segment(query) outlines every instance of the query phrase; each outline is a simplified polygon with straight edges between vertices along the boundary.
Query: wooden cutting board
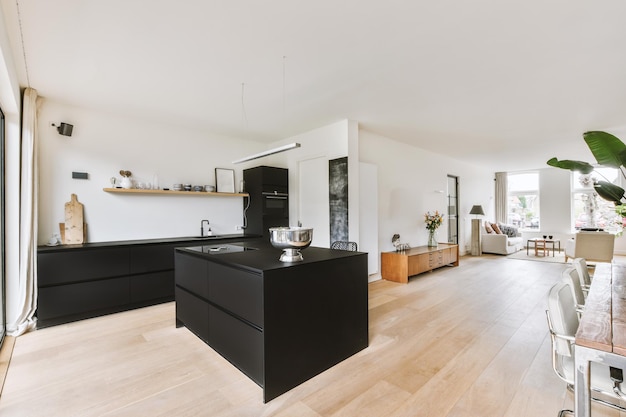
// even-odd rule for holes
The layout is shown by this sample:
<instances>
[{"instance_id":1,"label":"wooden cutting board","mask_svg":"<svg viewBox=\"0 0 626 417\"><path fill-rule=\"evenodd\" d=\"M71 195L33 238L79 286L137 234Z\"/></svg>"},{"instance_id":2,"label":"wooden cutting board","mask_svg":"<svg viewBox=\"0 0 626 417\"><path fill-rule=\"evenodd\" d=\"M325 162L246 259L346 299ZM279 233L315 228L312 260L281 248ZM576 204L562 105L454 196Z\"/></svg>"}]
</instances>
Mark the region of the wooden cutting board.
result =
<instances>
[{"instance_id":1,"label":"wooden cutting board","mask_svg":"<svg viewBox=\"0 0 626 417\"><path fill-rule=\"evenodd\" d=\"M65 204L65 231L64 235L66 244L80 244L84 242L83 219L83 205L78 202L76 194L71 194L71 201Z\"/></svg>"}]
</instances>

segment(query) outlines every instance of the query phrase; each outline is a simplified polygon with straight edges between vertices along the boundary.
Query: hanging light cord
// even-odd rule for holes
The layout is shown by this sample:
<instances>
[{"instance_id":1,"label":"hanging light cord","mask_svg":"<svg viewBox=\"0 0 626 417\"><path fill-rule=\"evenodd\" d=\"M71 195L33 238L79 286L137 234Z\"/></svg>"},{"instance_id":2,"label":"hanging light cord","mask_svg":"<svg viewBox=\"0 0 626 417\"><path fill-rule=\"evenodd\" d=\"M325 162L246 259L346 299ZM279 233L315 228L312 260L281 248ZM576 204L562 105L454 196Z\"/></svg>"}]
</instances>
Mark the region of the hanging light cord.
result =
<instances>
[{"instance_id":1,"label":"hanging light cord","mask_svg":"<svg viewBox=\"0 0 626 417\"><path fill-rule=\"evenodd\" d=\"M16 0L16 4L18 20L19 25L20 37L21 44L23 56L25 71L26 75L27 85L30 89L30 83L29 74L26 56L26 55L23 32L21 15L20 10L19 0Z\"/></svg>"},{"instance_id":2,"label":"hanging light cord","mask_svg":"<svg viewBox=\"0 0 626 417\"><path fill-rule=\"evenodd\" d=\"M286 107L286 95L285 91L286 81L286 56L283 56L283 63L282 86L282 90L283 112L283 118L285 113Z\"/></svg>"},{"instance_id":3,"label":"hanging light cord","mask_svg":"<svg viewBox=\"0 0 626 417\"><path fill-rule=\"evenodd\" d=\"M244 93L245 89L244 91L245 84L243 82L241 85L241 99L242 117L242 121L244 125L244 127L248 128L248 122L245 108Z\"/></svg>"}]
</instances>

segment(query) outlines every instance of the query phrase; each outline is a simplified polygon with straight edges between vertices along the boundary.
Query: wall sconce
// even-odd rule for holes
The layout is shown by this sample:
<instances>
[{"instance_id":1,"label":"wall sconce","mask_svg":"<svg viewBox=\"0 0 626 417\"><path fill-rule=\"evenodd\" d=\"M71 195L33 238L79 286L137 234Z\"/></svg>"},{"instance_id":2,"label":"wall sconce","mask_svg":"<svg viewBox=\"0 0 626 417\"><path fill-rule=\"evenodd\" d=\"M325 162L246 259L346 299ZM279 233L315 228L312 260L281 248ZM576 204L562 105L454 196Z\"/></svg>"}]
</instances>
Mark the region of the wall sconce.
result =
<instances>
[{"instance_id":1,"label":"wall sconce","mask_svg":"<svg viewBox=\"0 0 626 417\"><path fill-rule=\"evenodd\" d=\"M71 124L61 122L58 126L53 123L51 125L57 128L58 133L65 136L71 136L72 134L73 129L73 125Z\"/></svg>"},{"instance_id":2,"label":"wall sconce","mask_svg":"<svg viewBox=\"0 0 626 417\"><path fill-rule=\"evenodd\" d=\"M301 146L300 143L293 143L286 145L272 149L256 154L236 160L231 163L236 164L256 159L264 157L270 155L282 152L296 148L298 148Z\"/></svg>"}]
</instances>

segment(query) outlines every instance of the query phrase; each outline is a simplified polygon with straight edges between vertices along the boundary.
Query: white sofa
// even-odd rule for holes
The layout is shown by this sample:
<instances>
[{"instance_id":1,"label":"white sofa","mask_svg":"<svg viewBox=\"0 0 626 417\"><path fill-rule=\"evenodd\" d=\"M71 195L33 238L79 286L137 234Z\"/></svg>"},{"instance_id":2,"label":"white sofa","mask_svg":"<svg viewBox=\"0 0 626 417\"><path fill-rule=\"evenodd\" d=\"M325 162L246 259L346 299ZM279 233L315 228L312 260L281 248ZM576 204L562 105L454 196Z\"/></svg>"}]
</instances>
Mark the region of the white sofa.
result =
<instances>
[{"instance_id":1,"label":"white sofa","mask_svg":"<svg viewBox=\"0 0 626 417\"><path fill-rule=\"evenodd\" d=\"M482 229L481 236L481 247L483 253L489 253L505 255L511 254L523 249L524 245L523 238L516 228L509 227L514 231L509 234L515 234L512 236L507 235L505 230L505 232L501 234L493 233L488 233L485 228ZM508 226L500 224L500 227L506 227Z\"/></svg>"}]
</instances>

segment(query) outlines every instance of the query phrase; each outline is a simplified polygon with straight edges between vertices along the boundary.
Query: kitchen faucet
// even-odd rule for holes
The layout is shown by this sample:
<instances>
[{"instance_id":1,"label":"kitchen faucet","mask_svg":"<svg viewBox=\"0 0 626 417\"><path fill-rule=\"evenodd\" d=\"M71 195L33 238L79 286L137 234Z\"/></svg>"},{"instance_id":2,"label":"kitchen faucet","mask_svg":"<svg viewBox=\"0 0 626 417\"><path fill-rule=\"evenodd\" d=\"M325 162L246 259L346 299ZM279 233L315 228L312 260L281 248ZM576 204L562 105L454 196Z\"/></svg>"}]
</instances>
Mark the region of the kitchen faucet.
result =
<instances>
[{"instance_id":1,"label":"kitchen faucet","mask_svg":"<svg viewBox=\"0 0 626 417\"><path fill-rule=\"evenodd\" d=\"M206 222L208 227L209 225L209 220L204 219L202 220L201 221L201 233L200 237L205 236L204 232L204 228L203 226L204 222ZM210 231L210 227L209 226L207 231Z\"/></svg>"}]
</instances>

